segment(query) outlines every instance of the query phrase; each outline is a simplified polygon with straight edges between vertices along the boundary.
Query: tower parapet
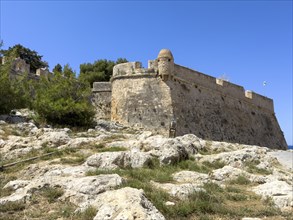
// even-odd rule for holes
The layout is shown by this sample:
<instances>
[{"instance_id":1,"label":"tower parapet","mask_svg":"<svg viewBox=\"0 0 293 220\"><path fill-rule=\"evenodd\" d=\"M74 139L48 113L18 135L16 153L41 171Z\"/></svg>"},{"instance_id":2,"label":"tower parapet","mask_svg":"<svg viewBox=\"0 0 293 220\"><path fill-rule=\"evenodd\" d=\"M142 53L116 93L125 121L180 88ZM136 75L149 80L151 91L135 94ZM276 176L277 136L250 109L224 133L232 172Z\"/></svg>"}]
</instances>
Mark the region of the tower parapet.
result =
<instances>
[{"instance_id":1,"label":"tower parapet","mask_svg":"<svg viewBox=\"0 0 293 220\"><path fill-rule=\"evenodd\" d=\"M159 53L157 59L158 67L158 71L159 75L162 79L164 81L170 80L174 73L174 59L172 54L170 50L166 49L162 49Z\"/></svg>"}]
</instances>

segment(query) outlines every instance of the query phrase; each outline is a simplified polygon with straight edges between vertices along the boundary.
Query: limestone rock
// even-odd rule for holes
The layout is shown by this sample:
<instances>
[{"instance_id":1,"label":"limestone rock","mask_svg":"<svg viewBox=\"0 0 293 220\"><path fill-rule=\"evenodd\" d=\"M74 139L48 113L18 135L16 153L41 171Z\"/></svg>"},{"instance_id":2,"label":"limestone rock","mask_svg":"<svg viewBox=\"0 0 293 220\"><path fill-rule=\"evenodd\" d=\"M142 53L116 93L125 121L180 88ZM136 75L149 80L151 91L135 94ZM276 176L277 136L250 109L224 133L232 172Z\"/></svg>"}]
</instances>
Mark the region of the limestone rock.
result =
<instances>
[{"instance_id":1,"label":"limestone rock","mask_svg":"<svg viewBox=\"0 0 293 220\"><path fill-rule=\"evenodd\" d=\"M78 138L71 139L68 141L66 145L61 146L61 148L79 148L86 145L91 145L96 143L97 142L97 138L91 137L76 137Z\"/></svg>"},{"instance_id":2,"label":"limestone rock","mask_svg":"<svg viewBox=\"0 0 293 220\"><path fill-rule=\"evenodd\" d=\"M223 168L217 169L212 171L211 178L218 181L226 181L234 179L241 175L245 175L248 174L244 171L240 169L232 167L233 166L224 166Z\"/></svg>"},{"instance_id":3,"label":"limestone rock","mask_svg":"<svg viewBox=\"0 0 293 220\"><path fill-rule=\"evenodd\" d=\"M164 217L153 205L145 196L142 190L140 190L128 187L120 189L106 192L98 195L94 201L90 205L97 208L98 212L94 218L94 220L101 220L101 219L105 220L109 219L116 220L126 219L129 220L164 220Z\"/></svg>"},{"instance_id":4,"label":"limestone rock","mask_svg":"<svg viewBox=\"0 0 293 220\"><path fill-rule=\"evenodd\" d=\"M180 199L186 199L188 196L189 195L196 191L205 191L202 187L201 189L202 184L190 183L175 184L171 183L159 183L152 181L151 180L151 184L155 187L159 188L165 191L170 194L170 195Z\"/></svg>"},{"instance_id":5,"label":"limestone rock","mask_svg":"<svg viewBox=\"0 0 293 220\"><path fill-rule=\"evenodd\" d=\"M11 188L15 190L20 189L18 188L22 188L26 186L30 183L30 181L24 180L13 180L15 181L11 181L6 184L3 188Z\"/></svg>"},{"instance_id":6,"label":"limestone rock","mask_svg":"<svg viewBox=\"0 0 293 220\"><path fill-rule=\"evenodd\" d=\"M102 130L111 131L120 130L124 128L126 128L122 125L114 122L104 120L100 119L102 120L97 120L97 124L95 128L97 130Z\"/></svg>"},{"instance_id":7,"label":"limestone rock","mask_svg":"<svg viewBox=\"0 0 293 220\"><path fill-rule=\"evenodd\" d=\"M35 135L37 133L38 129L36 125L31 122L23 122L25 123L20 123L15 126L15 128L20 131L21 131L21 133L32 135Z\"/></svg>"},{"instance_id":8,"label":"limestone rock","mask_svg":"<svg viewBox=\"0 0 293 220\"><path fill-rule=\"evenodd\" d=\"M122 184L122 179L119 175L115 174L110 174L108 175L91 176L85 177L81 177L70 180L65 179L65 180L59 183L64 189L65 187L65 194L61 197L65 199L68 198L72 202L78 206L82 206L89 203L94 199L95 199L97 195L101 193L114 188Z\"/></svg>"},{"instance_id":9,"label":"limestone rock","mask_svg":"<svg viewBox=\"0 0 293 220\"><path fill-rule=\"evenodd\" d=\"M169 139L162 144L164 145L158 146L155 147L150 153L150 154L159 158L161 164L170 165L168 164L173 164L182 160L184 160L188 158L188 153L186 150L178 140L174 139Z\"/></svg>"},{"instance_id":10,"label":"limestone rock","mask_svg":"<svg viewBox=\"0 0 293 220\"><path fill-rule=\"evenodd\" d=\"M246 148L229 152L225 152L213 155L207 155L205 156L200 160L201 162L206 161L212 163L216 161L221 161L230 166L238 168L242 168L244 162L255 161L257 161L267 159L266 154L268 151L268 149L263 147L262 148L255 146L251 146L248 148Z\"/></svg>"},{"instance_id":11,"label":"limestone rock","mask_svg":"<svg viewBox=\"0 0 293 220\"><path fill-rule=\"evenodd\" d=\"M135 168L142 167L146 165L150 162L151 158L151 156L150 155L146 153L133 151L129 152L123 152L119 151L121 152L110 152L98 153L91 156L87 159L86 164L89 166L97 167L101 169L112 169L130 167Z\"/></svg>"},{"instance_id":12,"label":"limestone rock","mask_svg":"<svg viewBox=\"0 0 293 220\"><path fill-rule=\"evenodd\" d=\"M207 183L209 181L209 177L208 174L199 173L194 171L181 171L172 175L174 180L179 183L195 183L200 185L201 184Z\"/></svg>"},{"instance_id":13,"label":"limestone rock","mask_svg":"<svg viewBox=\"0 0 293 220\"><path fill-rule=\"evenodd\" d=\"M11 186L17 190L14 193L6 197L0 198L0 204L4 204L11 201L22 201L29 200L31 196L34 191L39 190L45 187L58 187L64 190L64 193L60 199L68 200L78 206L84 206L94 200L98 194L114 188L118 186L122 183L122 179L119 175L115 174L104 175L94 176L79 176L75 177L69 176L60 176L58 172L52 173L27 181L18 180L16 181L12 181L6 184L7 187Z\"/></svg>"},{"instance_id":14,"label":"limestone rock","mask_svg":"<svg viewBox=\"0 0 293 220\"><path fill-rule=\"evenodd\" d=\"M190 155L195 154L200 150L206 147L202 144L202 143L201 139L196 136L197 135L191 134L185 134L187 135L177 137L175 138L179 140Z\"/></svg>"},{"instance_id":15,"label":"limestone rock","mask_svg":"<svg viewBox=\"0 0 293 220\"><path fill-rule=\"evenodd\" d=\"M290 185L284 181L280 181L276 180L277 181L268 182L264 184L257 186L252 189L255 193L261 195L264 199L268 197L272 198L276 206L280 208L287 208L291 206L292 206L293 196L293 190L292 185Z\"/></svg>"},{"instance_id":16,"label":"limestone rock","mask_svg":"<svg viewBox=\"0 0 293 220\"><path fill-rule=\"evenodd\" d=\"M51 146L59 146L67 143L70 139L69 134L68 136L68 131L64 130L59 130L61 131L56 131L46 132L42 135L38 137L38 140L40 140L42 145L47 144Z\"/></svg>"},{"instance_id":17,"label":"limestone rock","mask_svg":"<svg viewBox=\"0 0 293 220\"><path fill-rule=\"evenodd\" d=\"M7 143L2 139L0 139L0 148L5 147L3 146Z\"/></svg>"},{"instance_id":18,"label":"limestone rock","mask_svg":"<svg viewBox=\"0 0 293 220\"><path fill-rule=\"evenodd\" d=\"M153 150L154 149L158 149L164 144L168 141L168 138L166 138L160 135L155 135L157 136L152 136L145 139L140 140L142 141L142 150L147 151Z\"/></svg>"}]
</instances>

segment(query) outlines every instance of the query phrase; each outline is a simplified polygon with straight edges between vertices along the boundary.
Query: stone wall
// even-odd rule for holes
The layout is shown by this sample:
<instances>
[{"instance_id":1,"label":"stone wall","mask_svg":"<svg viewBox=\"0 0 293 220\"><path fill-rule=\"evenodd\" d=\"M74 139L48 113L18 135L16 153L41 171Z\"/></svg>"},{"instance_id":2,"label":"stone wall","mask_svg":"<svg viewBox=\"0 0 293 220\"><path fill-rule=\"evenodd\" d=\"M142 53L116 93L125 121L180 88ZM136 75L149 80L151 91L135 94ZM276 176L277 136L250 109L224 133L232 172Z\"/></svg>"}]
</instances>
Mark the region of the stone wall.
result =
<instances>
[{"instance_id":1,"label":"stone wall","mask_svg":"<svg viewBox=\"0 0 293 220\"><path fill-rule=\"evenodd\" d=\"M177 123L176 135L182 135L192 133L202 138L211 140L231 142L269 147L273 148L286 149L286 143L273 111L270 111L266 108L259 107L248 101L236 99L232 96L213 91L207 88L196 86L177 80L166 82L171 89L171 95L173 110Z\"/></svg>"},{"instance_id":2,"label":"stone wall","mask_svg":"<svg viewBox=\"0 0 293 220\"><path fill-rule=\"evenodd\" d=\"M173 111L171 100L170 89L165 83L153 74L142 74L138 75L114 77L112 81L112 97L111 116L111 120L127 125L147 128L161 134L168 135L170 122L173 115L172 111Z\"/></svg>"},{"instance_id":3,"label":"stone wall","mask_svg":"<svg viewBox=\"0 0 293 220\"><path fill-rule=\"evenodd\" d=\"M93 85L92 93L92 97L91 100L96 109L96 116L94 116L98 119L110 119L111 117L111 83L109 82L95 82Z\"/></svg>"},{"instance_id":4,"label":"stone wall","mask_svg":"<svg viewBox=\"0 0 293 220\"><path fill-rule=\"evenodd\" d=\"M280 128L274 113L273 100L250 91L245 91L243 87L178 65L173 63L173 56L170 51L164 50L160 52L162 58L171 57L168 68L173 71L168 75L168 73L160 74L161 69L159 63L166 60L158 60L149 61L148 65L149 69L142 69L140 62L135 62L120 64L116 65L113 70L112 85L112 97L109 90L105 95L102 90L96 89L96 106L100 105L105 107L98 107L96 111L100 112L104 111L107 119L111 108L111 120L127 125L145 128L167 136L169 132L171 121L176 120L176 136L192 133L202 138L206 139L262 146L280 149L286 149L287 145L283 133ZM109 103L111 99L111 107Z\"/></svg>"}]
</instances>

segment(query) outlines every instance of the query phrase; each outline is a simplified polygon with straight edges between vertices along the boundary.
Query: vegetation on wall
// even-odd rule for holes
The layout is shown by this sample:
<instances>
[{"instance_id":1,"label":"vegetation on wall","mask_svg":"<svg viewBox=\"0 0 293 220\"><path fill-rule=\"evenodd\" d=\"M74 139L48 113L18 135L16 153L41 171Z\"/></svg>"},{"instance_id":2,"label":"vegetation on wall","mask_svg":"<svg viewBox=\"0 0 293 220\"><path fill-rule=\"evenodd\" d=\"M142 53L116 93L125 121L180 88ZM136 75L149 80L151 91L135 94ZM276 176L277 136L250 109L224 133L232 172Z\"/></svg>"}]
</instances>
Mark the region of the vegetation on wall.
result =
<instances>
[{"instance_id":1,"label":"vegetation on wall","mask_svg":"<svg viewBox=\"0 0 293 220\"><path fill-rule=\"evenodd\" d=\"M25 61L26 63L30 65L30 70L31 72L35 72L38 68L41 68L48 67L48 63L42 60L42 56L40 55L35 51L25 47L19 44L12 46L11 48L10 46L7 50L1 50L0 52L5 56L5 60L8 61L19 57Z\"/></svg>"},{"instance_id":2,"label":"vegetation on wall","mask_svg":"<svg viewBox=\"0 0 293 220\"><path fill-rule=\"evenodd\" d=\"M6 63L2 66L0 62L0 114L2 114L9 113L12 109L16 108L20 108L29 107L31 104L29 97L28 88L29 84L28 80L25 80L27 75L25 74L22 76L17 78L11 79L10 72L11 63L9 59L8 59ZM3 56L3 50L1 50L2 46L3 46L3 42L0 42L0 58L2 53Z\"/></svg>"},{"instance_id":3,"label":"vegetation on wall","mask_svg":"<svg viewBox=\"0 0 293 220\"><path fill-rule=\"evenodd\" d=\"M22 46L23 45L16 45L6 50L1 50L1 54L5 56L5 64L0 66L0 114L8 114L12 109L25 108L29 108L35 110L40 117L41 120L51 124L73 126L87 126L91 124L94 116L94 109L90 102L91 90L87 83L76 78L76 74L68 64L63 67L57 64L54 69L54 75L43 76L38 80L30 80L27 73L20 75L14 76L10 74L12 57L19 57L15 54L21 55L20 57L24 59L34 70L37 68L48 66L46 62L42 61L38 53Z\"/></svg>"},{"instance_id":4,"label":"vegetation on wall","mask_svg":"<svg viewBox=\"0 0 293 220\"><path fill-rule=\"evenodd\" d=\"M48 122L55 124L61 125L76 126L87 126L91 124L94 116L94 111L93 107L90 102L90 98L91 92L89 87L85 84L79 81L72 77L66 77L60 74L56 74L54 77L50 78L42 77L39 83L36 84L36 91L35 98L33 104L33 108L37 111L40 116Z\"/></svg>"}]
</instances>

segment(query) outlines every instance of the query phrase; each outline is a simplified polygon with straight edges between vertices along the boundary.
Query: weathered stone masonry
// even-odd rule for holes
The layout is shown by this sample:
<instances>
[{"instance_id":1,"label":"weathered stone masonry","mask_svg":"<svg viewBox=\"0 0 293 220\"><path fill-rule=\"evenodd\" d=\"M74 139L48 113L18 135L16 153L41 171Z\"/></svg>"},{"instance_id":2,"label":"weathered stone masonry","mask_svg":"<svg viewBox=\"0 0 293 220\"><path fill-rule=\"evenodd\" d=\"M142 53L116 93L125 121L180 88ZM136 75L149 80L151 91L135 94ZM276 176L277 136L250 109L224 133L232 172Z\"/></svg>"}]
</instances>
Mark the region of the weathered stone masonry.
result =
<instances>
[{"instance_id":1,"label":"weathered stone masonry","mask_svg":"<svg viewBox=\"0 0 293 220\"><path fill-rule=\"evenodd\" d=\"M149 61L147 69L141 68L140 62L132 62L116 65L113 70L113 75L111 83L95 83L93 89L98 116L102 118L108 118L123 124L132 126L143 127L167 136L169 132L171 120L176 121L176 135L183 135L188 133L192 133L202 138L219 141L223 141L246 144L264 146L272 148L286 149L287 145L274 113L273 100L250 91L245 91L243 87L204 74L178 65L174 63L173 55L169 50L163 49L160 52L156 60Z\"/></svg>"}]
</instances>

